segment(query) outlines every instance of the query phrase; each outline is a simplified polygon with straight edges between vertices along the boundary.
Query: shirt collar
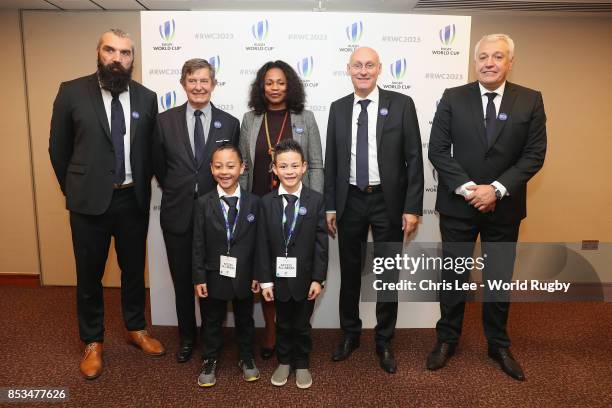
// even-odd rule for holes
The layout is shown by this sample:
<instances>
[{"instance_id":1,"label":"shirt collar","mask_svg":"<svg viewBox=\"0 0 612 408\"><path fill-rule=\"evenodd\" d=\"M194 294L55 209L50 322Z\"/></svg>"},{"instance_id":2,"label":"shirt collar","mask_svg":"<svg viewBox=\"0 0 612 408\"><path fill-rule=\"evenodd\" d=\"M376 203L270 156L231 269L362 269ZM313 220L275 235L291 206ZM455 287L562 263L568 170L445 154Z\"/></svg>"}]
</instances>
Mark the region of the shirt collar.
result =
<instances>
[{"instance_id":1,"label":"shirt collar","mask_svg":"<svg viewBox=\"0 0 612 408\"><path fill-rule=\"evenodd\" d=\"M112 95L110 91L101 87L103 86L98 82L100 89L103 92L108 93L108 95ZM129 93L129 85L128 85L125 91L122 92L118 95L123 95L125 93Z\"/></svg>"},{"instance_id":2,"label":"shirt collar","mask_svg":"<svg viewBox=\"0 0 612 408\"><path fill-rule=\"evenodd\" d=\"M235 197L239 198L241 197L240 190L240 186L238 185L237 184L236 189L233 194L227 194L217 183L217 191L219 198L221 198L225 196L230 197Z\"/></svg>"},{"instance_id":3,"label":"shirt collar","mask_svg":"<svg viewBox=\"0 0 612 408\"><path fill-rule=\"evenodd\" d=\"M209 101L204 108L200 109L203 113L205 117L210 118L211 107L211 103ZM188 119L189 118L193 117L196 109L191 106L189 102L187 102L187 106L186 111Z\"/></svg>"},{"instance_id":4,"label":"shirt collar","mask_svg":"<svg viewBox=\"0 0 612 408\"><path fill-rule=\"evenodd\" d=\"M490 91L483 86L480 82L478 83L480 91L481 96L484 96L486 93L493 92L497 93L500 97L503 97L503 94L505 89L506 81L504 81L496 90L492 91Z\"/></svg>"},{"instance_id":5,"label":"shirt collar","mask_svg":"<svg viewBox=\"0 0 612 408\"><path fill-rule=\"evenodd\" d=\"M302 188L302 182L300 181L297 191L293 193L288 193L282 185L282 184L279 185L278 194L282 196L284 194L291 194L298 197L299 200L301 194Z\"/></svg>"},{"instance_id":6,"label":"shirt collar","mask_svg":"<svg viewBox=\"0 0 612 408\"><path fill-rule=\"evenodd\" d=\"M363 98L354 93L354 102L353 100L354 105L358 104L358 102L362 100L367 99L374 103L378 103L379 99L379 89L377 85L372 92L370 94Z\"/></svg>"}]
</instances>

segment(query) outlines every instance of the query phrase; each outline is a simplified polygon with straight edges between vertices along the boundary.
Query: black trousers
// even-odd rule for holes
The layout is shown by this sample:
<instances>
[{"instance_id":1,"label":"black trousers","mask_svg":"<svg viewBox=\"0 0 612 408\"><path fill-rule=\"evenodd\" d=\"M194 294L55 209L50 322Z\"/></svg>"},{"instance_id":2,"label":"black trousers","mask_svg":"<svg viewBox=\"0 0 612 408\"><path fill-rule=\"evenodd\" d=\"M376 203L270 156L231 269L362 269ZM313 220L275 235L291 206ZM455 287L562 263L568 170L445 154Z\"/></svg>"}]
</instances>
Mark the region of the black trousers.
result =
<instances>
[{"instance_id":1,"label":"black trousers","mask_svg":"<svg viewBox=\"0 0 612 408\"><path fill-rule=\"evenodd\" d=\"M440 228L443 244L443 257L469 257L473 256L475 241L480 233L482 255L486 253L485 268L483 272L483 281L491 279L500 280L507 282L511 281L514 266L516 243L518 236L520 221L510 224L499 224L491 222L488 214L483 214L474 219L464 219L447 216L440 214ZM506 297L502 294L492 294L485 283L484 299L482 307L482 318L485 335L490 347L510 347L510 340L506 329L509 311L509 301L493 301ZM464 292L450 291L440 291L440 303L441 317L436 326L438 341L452 343L457 343L461 334L465 306ZM443 270L441 278L449 282L458 281L462 283L469 281L469 272L458 274L451 270Z\"/></svg>"},{"instance_id":2,"label":"black trousers","mask_svg":"<svg viewBox=\"0 0 612 408\"><path fill-rule=\"evenodd\" d=\"M104 310L102 281L111 240L114 236L118 263L121 270L121 299L124 324L128 331L141 330L146 327L145 314L145 293L144 268L146 249L146 238L148 227L148 214L143 213L138 206L133 188L115 190L108 210L103 215L86 215L70 211L70 221L77 276L77 310L80 338L84 343L102 342L104 337Z\"/></svg>"},{"instance_id":3,"label":"black trousers","mask_svg":"<svg viewBox=\"0 0 612 408\"><path fill-rule=\"evenodd\" d=\"M202 330L203 338L204 359L217 359L223 346L223 330L222 326L227 314L227 300L217 299L210 297L200 299L200 309L206 309L206 313L203 316L205 323ZM236 338L238 345L240 359L244 361L249 360L253 358L253 346L255 331L253 315L253 297L252 295L244 299L232 299L232 303L235 321Z\"/></svg>"},{"instance_id":4,"label":"black trousers","mask_svg":"<svg viewBox=\"0 0 612 408\"><path fill-rule=\"evenodd\" d=\"M361 248L366 244L369 226L371 227L374 242L403 242L403 232L401 228L401 219L399 225L391 223L382 191L369 194L361 191L355 187L351 186L343 214L338 223L338 239L341 275L341 283L339 305L340 323L346 338L359 338L362 327L362 322L359 316L359 307L364 253ZM388 345L393 337L396 323L398 306L397 301L390 301L386 298L385 301L378 301L376 305L376 312L377 324L375 330L375 340L377 345L382 346Z\"/></svg>"},{"instance_id":5,"label":"black trousers","mask_svg":"<svg viewBox=\"0 0 612 408\"><path fill-rule=\"evenodd\" d=\"M175 295L175 303L180 340L181 344L194 344L196 339L197 327L195 312L195 296L194 287L192 279L192 243L193 237L192 226L183 234L174 234L163 230L163 233L170 273L172 278Z\"/></svg>"},{"instance_id":6,"label":"black trousers","mask_svg":"<svg viewBox=\"0 0 612 408\"><path fill-rule=\"evenodd\" d=\"M299 301L292 299L284 302L275 299L276 321L276 352L279 363L291 365L296 369L300 369L309 368L309 355L312 349L311 328L310 320L314 309L315 301L311 301L306 299Z\"/></svg>"}]
</instances>

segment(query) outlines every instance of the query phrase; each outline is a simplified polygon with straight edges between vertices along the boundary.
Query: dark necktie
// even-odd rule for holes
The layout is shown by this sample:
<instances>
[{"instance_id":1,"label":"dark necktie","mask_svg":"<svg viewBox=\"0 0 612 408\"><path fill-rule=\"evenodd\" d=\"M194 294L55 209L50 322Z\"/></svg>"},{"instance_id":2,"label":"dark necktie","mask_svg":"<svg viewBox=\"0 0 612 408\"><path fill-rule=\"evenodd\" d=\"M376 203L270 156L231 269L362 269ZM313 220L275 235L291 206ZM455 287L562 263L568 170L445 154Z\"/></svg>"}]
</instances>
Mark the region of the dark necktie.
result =
<instances>
[{"instance_id":1,"label":"dark necktie","mask_svg":"<svg viewBox=\"0 0 612 408\"><path fill-rule=\"evenodd\" d=\"M203 112L197 109L194 113L195 117L194 138L194 156L197 164L200 164L203 159L205 143L205 139L203 126L201 118Z\"/></svg>"},{"instance_id":2,"label":"dark necktie","mask_svg":"<svg viewBox=\"0 0 612 408\"><path fill-rule=\"evenodd\" d=\"M498 94L494 92L484 93L488 98L486 110L486 116L485 120L486 128L486 136L488 147L492 144L495 131L496 123L496 111L495 106L493 100Z\"/></svg>"},{"instance_id":3,"label":"dark necktie","mask_svg":"<svg viewBox=\"0 0 612 408\"><path fill-rule=\"evenodd\" d=\"M238 211L237 209L238 197L226 196L221 197L221 199L229 206L228 213L228 223L230 228L232 228L236 219L236 218Z\"/></svg>"},{"instance_id":4,"label":"dark necktie","mask_svg":"<svg viewBox=\"0 0 612 408\"><path fill-rule=\"evenodd\" d=\"M290 230L293 223L295 212L295 204L298 198L297 196L290 194L283 194L283 196L287 202L287 204L284 211L285 215L284 234L285 238L287 239L289 235Z\"/></svg>"},{"instance_id":5,"label":"dark necktie","mask_svg":"<svg viewBox=\"0 0 612 408\"><path fill-rule=\"evenodd\" d=\"M357 127L356 159L356 182L359 189L363 190L368 186L369 182L368 148L368 120L367 107L371 101L366 99L358 102L361 106L361 111L358 116Z\"/></svg>"},{"instance_id":6,"label":"dark necktie","mask_svg":"<svg viewBox=\"0 0 612 408\"><path fill-rule=\"evenodd\" d=\"M121 103L119 100L119 93L112 93L111 110L111 137L115 154L115 163L114 184L122 184L125 180L125 161L124 138L126 131L126 127L124 113Z\"/></svg>"}]
</instances>

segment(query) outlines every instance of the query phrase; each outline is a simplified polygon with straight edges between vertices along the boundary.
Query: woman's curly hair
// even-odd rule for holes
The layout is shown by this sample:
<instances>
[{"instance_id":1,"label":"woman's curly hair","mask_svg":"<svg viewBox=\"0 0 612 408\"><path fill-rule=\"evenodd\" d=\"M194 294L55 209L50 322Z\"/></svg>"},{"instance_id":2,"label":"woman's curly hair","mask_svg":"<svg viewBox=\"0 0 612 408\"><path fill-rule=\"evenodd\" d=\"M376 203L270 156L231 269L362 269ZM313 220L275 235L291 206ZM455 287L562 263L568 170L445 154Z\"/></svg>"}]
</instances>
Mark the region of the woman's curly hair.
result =
<instances>
[{"instance_id":1,"label":"woman's curly hair","mask_svg":"<svg viewBox=\"0 0 612 408\"><path fill-rule=\"evenodd\" d=\"M255 79L251 85L248 106L260 115L266 112L268 103L264 93L265 81L265 75L270 69L277 68L283 71L287 81L286 102L287 109L294 113L300 113L304 110L305 100L305 93L303 85L295 70L288 64L281 60L266 62L258 71Z\"/></svg>"}]
</instances>

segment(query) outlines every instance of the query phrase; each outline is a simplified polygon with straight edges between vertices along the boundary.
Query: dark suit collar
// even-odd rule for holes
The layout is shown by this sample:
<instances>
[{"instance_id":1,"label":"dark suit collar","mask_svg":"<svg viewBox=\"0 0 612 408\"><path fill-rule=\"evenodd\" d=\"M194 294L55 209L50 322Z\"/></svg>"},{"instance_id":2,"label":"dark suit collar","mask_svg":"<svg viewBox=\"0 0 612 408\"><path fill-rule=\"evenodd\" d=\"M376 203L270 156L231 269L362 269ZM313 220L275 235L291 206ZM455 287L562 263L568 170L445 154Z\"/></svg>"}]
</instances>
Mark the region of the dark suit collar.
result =
<instances>
[{"instance_id":1,"label":"dark suit collar","mask_svg":"<svg viewBox=\"0 0 612 408\"><path fill-rule=\"evenodd\" d=\"M390 97L389 93L379 88L379 104L378 106L376 134L377 150L380 149L380 145L382 140L382 133L385 121L389 113ZM381 114L381 112L386 112L385 114Z\"/></svg>"},{"instance_id":2,"label":"dark suit collar","mask_svg":"<svg viewBox=\"0 0 612 408\"><path fill-rule=\"evenodd\" d=\"M106 135L112 143L109 123L106 112L98 79L97 72L88 77L88 87L90 95L96 114L101 125Z\"/></svg>"},{"instance_id":3,"label":"dark suit collar","mask_svg":"<svg viewBox=\"0 0 612 408\"><path fill-rule=\"evenodd\" d=\"M488 142L487 144L484 123L484 117L482 103L482 99L479 86L477 81L470 84L469 100L472 112L472 119L475 126L479 141L483 146L486 151Z\"/></svg>"},{"instance_id":4,"label":"dark suit collar","mask_svg":"<svg viewBox=\"0 0 612 408\"><path fill-rule=\"evenodd\" d=\"M491 145L489 148L493 146L499 137L505 126L507 121L511 119L511 112L517 96L516 92L516 88L512 86L509 82L506 82L505 88L496 122L495 132L492 140Z\"/></svg>"},{"instance_id":5,"label":"dark suit collar","mask_svg":"<svg viewBox=\"0 0 612 408\"><path fill-rule=\"evenodd\" d=\"M129 89L130 105L130 109L131 111L129 115L130 119L130 143L132 144L134 141L138 125L140 121L141 110L143 107L141 99L141 93L138 88L134 81L130 81Z\"/></svg>"},{"instance_id":6,"label":"dark suit collar","mask_svg":"<svg viewBox=\"0 0 612 408\"><path fill-rule=\"evenodd\" d=\"M173 108L173 112L176 116L176 120L179 125L179 137L182 139L185 150L194 167L197 168L197 162L196 164L194 153L189 139L189 135L187 119L187 106L188 102L185 103L175 108Z\"/></svg>"}]
</instances>

